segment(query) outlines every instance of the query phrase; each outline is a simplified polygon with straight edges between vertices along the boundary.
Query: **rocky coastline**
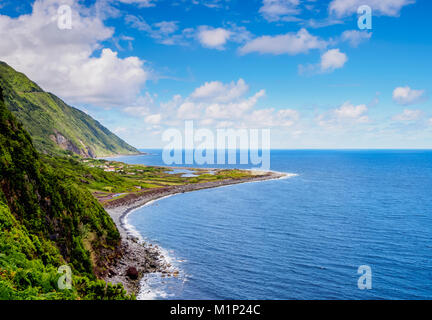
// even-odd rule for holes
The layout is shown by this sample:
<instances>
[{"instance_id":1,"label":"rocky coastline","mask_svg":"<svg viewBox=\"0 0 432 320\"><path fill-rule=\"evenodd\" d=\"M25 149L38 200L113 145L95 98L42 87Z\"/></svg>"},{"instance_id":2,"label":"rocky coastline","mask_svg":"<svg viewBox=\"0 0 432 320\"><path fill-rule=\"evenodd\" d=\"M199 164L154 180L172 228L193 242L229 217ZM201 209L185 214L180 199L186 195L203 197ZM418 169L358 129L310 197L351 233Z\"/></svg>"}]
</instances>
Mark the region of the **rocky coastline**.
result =
<instances>
[{"instance_id":1,"label":"rocky coastline","mask_svg":"<svg viewBox=\"0 0 432 320\"><path fill-rule=\"evenodd\" d=\"M121 257L112 263L104 280L114 284L121 283L129 294L133 294L137 295L139 293L141 280L146 274L157 273L169 277L178 275L178 271L169 264L158 246L141 240L127 225L125 220L128 214L132 211L143 206L151 201L176 194L243 183L279 179L286 177L286 174L272 171L260 172L256 171L250 177L239 179L231 179L194 184L190 184L149 190L145 192L130 194L120 199L117 199L104 206L106 210L114 221L121 235L122 240L120 249L121 253Z\"/></svg>"}]
</instances>

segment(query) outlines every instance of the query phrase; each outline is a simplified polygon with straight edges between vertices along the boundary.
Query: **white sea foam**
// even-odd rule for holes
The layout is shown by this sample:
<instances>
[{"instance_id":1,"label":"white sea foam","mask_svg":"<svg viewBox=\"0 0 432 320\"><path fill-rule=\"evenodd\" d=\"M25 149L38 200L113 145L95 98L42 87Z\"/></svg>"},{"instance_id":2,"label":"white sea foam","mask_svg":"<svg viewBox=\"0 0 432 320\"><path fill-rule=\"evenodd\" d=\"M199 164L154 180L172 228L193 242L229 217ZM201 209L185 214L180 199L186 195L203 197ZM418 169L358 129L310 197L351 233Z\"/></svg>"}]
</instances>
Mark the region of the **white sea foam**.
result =
<instances>
[{"instance_id":1,"label":"white sea foam","mask_svg":"<svg viewBox=\"0 0 432 320\"><path fill-rule=\"evenodd\" d=\"M279 180L288 179L290 178L299 176L299 174L291 173L287 173L274 171L272 172L283 174L285 175L277 179Z\"/></svg>"},{"instance_id":2,"label":"white sea foam","mask_svg":"<svg viewBox=\"0 0 432 320\"><path fill-rule=\"evenodd\" d=\"M148 274L143 277L140 284L140 288L139 292L137 296L137 300L147 300L164 299L176 296L172 293L169 294L167 291L172 291L167 289L166 281L172 281L175 279L163 278L161 273L155 273L153 274Z\"/></svg>"},{"instance_id":3,"label":"white sea foam","mask_svg":"<svg viewBox=\"0 0 432 320\"><path fill-rule=\"evenodd\" d=\"M163 286L160 285L164 278L162 273L151 273L153 274L148 274L143 277L140 283L140 289L136 299L141 300L152 300L160 298L163 299L172 296L163 290ZM157 245L152 245L152 248L157 250L159 254L159 259L162 265L171 266L166 268L167 272L172 273L178 270L178 275L177 279L185 276L180 270L178 262L186 260L178 260L172 255L174 250L169 251ZM163 197L150 201L141 206L130 211L123 217L122 222L124 228L129 235L137 238L140 243L147 244L146 240L136 228L128 220L129 215L142 208L153 204L160 200L173 196L174 195L168 195Z\"/></svg>"}]
</instances>

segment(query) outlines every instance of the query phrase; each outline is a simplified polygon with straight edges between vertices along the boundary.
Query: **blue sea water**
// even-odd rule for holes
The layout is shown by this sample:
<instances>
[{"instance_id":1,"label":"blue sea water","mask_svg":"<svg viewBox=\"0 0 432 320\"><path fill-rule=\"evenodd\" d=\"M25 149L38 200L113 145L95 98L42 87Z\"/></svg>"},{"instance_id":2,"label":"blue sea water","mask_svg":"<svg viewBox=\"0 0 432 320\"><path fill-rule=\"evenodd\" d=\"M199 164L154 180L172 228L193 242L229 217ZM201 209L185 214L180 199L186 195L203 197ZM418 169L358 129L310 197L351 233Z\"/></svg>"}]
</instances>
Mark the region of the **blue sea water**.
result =
<instances>
[{"instance_id":1,"label":"blue sea water","mask_svg":"<svg viewBox=\"0 0 432 320\"><path fill-rule=\"evenodd\" d=\"M432 151L409 151L393 150L371 151L271 151L271 170L298 174L298 176L287 179L237 185L182 194L163 199L135 211L128 217L128 221L143 237L167 250L181 271L179 279L168 278L150 279L143 293L156 292L156 298L175 299L432 299ZM161 151L151 150L152 155L120 158L116 160L162 166ZM360 276L357 272L360 265L370 266L372 271L372 290L360 290L356 284Z\"/></svg>"}]
</instances>

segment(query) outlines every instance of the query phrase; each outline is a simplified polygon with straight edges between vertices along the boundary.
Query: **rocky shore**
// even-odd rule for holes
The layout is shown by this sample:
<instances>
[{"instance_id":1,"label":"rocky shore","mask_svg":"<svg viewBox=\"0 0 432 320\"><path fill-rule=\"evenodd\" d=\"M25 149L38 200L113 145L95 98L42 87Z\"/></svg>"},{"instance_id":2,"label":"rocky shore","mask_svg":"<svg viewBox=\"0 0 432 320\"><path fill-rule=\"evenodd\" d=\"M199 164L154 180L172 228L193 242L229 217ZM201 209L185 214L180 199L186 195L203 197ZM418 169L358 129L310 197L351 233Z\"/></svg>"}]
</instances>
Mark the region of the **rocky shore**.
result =
<instances>
[{"instance_id":1,"label":"rocky shore","mask_svg":"<svg viewBox=\"0 0 432 320\"><path fill-rule=\"evenodd\" d=\"M114 262L104 280L113 284L122 283L126 290L131 294L138 294L140 287L140 281L144 275L152 273L159 273L164 276L178 276L178 271L169 264L158 246L140 240L126 224L125 219L130 212L146 204L151 201L176 194L236 184L269 180L285 178L286 174L269 171L264 172L255 171L250 177L239 179L229 179L221 181L216 181L155 189L139 193L130 194L120 199L114 200L104 207L114 221L121 235L122 240L121 247L122 257Z\"/></svg>"}]
</instances>

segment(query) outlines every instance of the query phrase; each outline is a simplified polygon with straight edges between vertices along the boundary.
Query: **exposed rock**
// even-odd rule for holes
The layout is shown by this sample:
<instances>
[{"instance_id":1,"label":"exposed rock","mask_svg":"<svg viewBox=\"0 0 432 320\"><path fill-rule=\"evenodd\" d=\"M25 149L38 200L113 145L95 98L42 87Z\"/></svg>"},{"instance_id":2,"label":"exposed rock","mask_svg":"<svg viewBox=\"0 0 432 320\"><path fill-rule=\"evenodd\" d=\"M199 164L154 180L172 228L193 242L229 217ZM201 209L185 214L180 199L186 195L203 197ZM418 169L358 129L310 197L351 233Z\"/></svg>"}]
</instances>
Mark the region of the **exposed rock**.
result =
<instances>
[{"instance_id":1,"label":"exposed rock","mask_svg":"<svg viewBox=\"0 0 432 320\"><path fill-rule=\"evenodd\" d=\"M53 134L49 136L51 140L57 144L58 146L64 150L70 151L83 157L88 158L95 158L96 156L92 149L87 146L83 145L83 148L80 148L70 141L59 132L55 129ZM81 144L84 144L81 142L80 140Z\"/></svg>"},{"instance_id":2,"label":"exposed rock","mask_svg":"<svg viewBox=\"0 0 432 320\"><path fill-rule=\"evenodd\" d=\"M133 280L137 280L139 275L139 274L136 268L134 267L129 267L127 270L126 274L129 278Z\"/></svg>"}]
</instances>

